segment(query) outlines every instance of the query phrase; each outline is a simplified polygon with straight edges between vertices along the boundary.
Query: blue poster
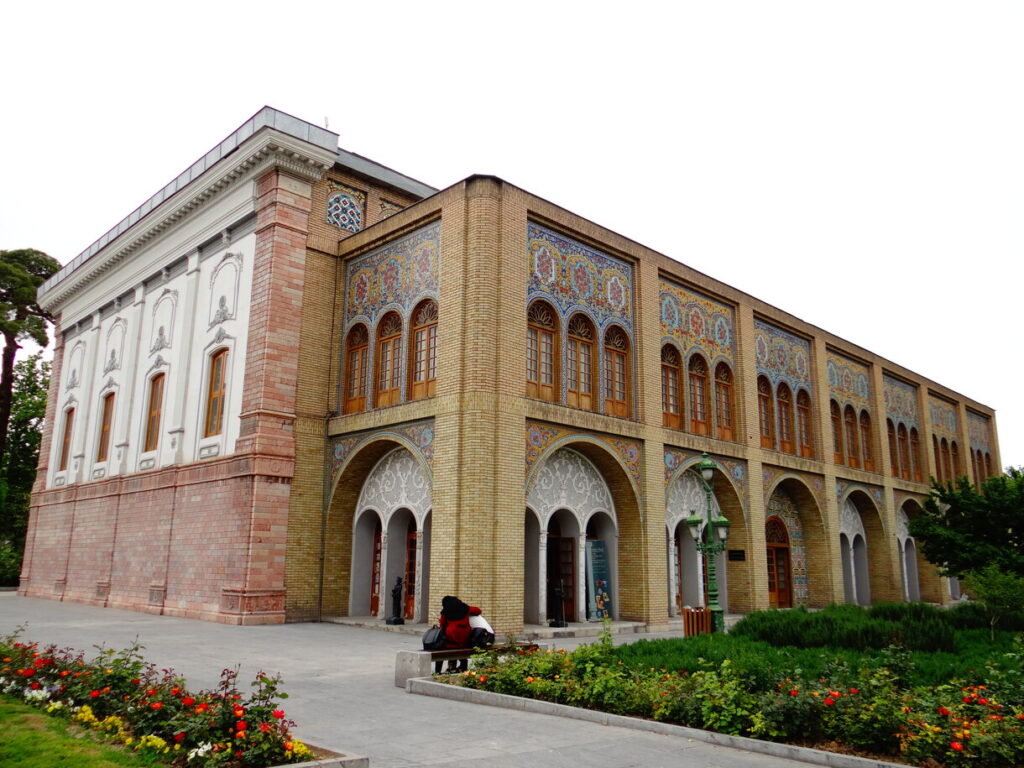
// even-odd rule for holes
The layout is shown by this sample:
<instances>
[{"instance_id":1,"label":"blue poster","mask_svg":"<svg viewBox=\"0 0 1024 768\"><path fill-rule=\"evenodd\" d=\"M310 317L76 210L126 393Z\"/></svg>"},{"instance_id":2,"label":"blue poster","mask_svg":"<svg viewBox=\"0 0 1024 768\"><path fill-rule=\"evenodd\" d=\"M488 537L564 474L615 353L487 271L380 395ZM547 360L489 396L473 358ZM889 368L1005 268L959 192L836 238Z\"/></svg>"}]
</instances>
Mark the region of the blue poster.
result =
<instances>
[{"instance_id":1,"label":"blue poster","mask_svg":"<svg viewBox=\"0 0 1024 768\"><path fill-rule=\"evenodd\" d=\"M605 541L601 540L587 540L586 545L586 570L588 599L587 608L587 616L589 621L598 621L612 617L612 606L610 576L610 568Z\"/></svg>"}]
</instances>

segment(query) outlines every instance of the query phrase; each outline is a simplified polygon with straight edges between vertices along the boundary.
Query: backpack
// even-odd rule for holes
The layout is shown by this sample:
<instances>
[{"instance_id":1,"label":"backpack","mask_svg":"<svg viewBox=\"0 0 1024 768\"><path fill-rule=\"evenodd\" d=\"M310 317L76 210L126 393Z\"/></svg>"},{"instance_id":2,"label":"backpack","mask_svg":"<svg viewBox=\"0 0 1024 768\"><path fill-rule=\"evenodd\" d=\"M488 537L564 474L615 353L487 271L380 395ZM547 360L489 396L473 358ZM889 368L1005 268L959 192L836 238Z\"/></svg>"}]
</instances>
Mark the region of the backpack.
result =
<instances>
[{"instance_id":1,"label":"backpack","mask_svg":"<svg viewBox=\"0 0 1024 768\"><path fill-rule=\"evenodd\" d=\"M482 627L476 627L471 630L468 643L470 648L485 648L494 644L495 640L495 634Z\"/></svg>"},{"instance_id":2,"label":"backpack","mask_svg":"<svg viewBox=\"0 0 1024 768\"><path fill-rule=\"evenodd\" d=\"M424 633L422 640L423 649L428 651L441 650L445 647L446 638L444 630L438 626L433 626Z\"/></svg>"}]
</instances>

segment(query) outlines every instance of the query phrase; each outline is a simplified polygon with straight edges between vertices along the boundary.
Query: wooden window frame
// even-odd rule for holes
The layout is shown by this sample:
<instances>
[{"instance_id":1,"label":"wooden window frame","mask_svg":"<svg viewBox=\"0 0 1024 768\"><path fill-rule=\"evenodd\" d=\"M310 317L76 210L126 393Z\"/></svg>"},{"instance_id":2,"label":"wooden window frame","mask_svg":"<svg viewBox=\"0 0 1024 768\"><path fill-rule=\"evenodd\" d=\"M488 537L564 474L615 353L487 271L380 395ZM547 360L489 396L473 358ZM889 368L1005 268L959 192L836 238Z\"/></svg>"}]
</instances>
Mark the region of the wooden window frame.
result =
<instances>
[{"instance_id":1,"label":"wooden window frame","mask_svg":"<svg viewBox=\"0 0 1024 768\"><path fill-rule=\"evenodd\" d=\"M101 417L96 456L96 462L101 463L107 461L109 454L110 437L114 413L115 397L116 392L110 392L103 397L101 401Z\"/></svg>"},{"instance_id":2,"label":"wooden window frame","mask_svg":"<svg viewBox=\"0 0 1024 768\"><path fill-rule=\"evenodd\" d=\"M792 390L785 382L781 382L776 391L776 397L779 420L779 426L778 433L780 450L785 453L796 455L796 440Z\"/></svg>"},{"instance_id":3,"label":"wooden window frame","mask_svg":"<svg viewBox=\"0 0 1024 768\"><path fill-rule=\"evenodd\" d=\"M863 459L863 466L866 471L874 471L875 467L873 457L871 421L870 416L866 410L862 410L859 417L860 440Z\"/></svg>"},{"instance_id":4,"label":"wooden window frame","mask_svg":"<svg viewBox=\"0 0 1024 768\"><path fill-rule=\"evenodd\" d=\"M896 433L896 427L891 419L887 419L887 436L889 448L890 460L890 471L892 476L898 478L900 474L899 457Z\"/></svg>"},{"instance_id":5,"label":"wooden window frame","mask_svg":"<svg viewBox=\"0 0 1024 768\"><path fill-rule=\"evenodd\" d=\"M594 410L597 399L594 392L598 376L596 352L597 342L596 330L593 322L582 313L575 313L566 325L566 358L564 367L566 384L566 402L568 406L585 410Z\"/></svg>"},{"instance_id":6,"label":"wooden window frame","mask_svg":"<svg viewBox=\"0 0 1024 768\"><path fill-rule=\"evenodd\" d=\"M910 447L911 475L914 481L919 482L923 480L921 469L923 464L922 459L919 436L916 428L911 427L909 431Z\"/></svg>"},{"instance_id":7,"label":"wooden window frame","mask_svg":"<svg viewBox=\"0 0 1024 768\"><path fill-rule=\"evenodd\" d=\"M204 438L222 435L227 393L226 387L227 379L227 369L229 358L229 350L224 347L212 353L209 357L209 367L206 392L206 405L204 421Z\"/></svg>"},{"instance_id":8,"label":"wooden window frame","mask_svg":"<svg viewBox=\"0 0 1024 768\"><path fill-rule=\"evenodd\" d=\"M797 416L797 436L799 444L799 456L806 458L814 458L814 435L811 408L811 400L807 390L801 389L797 392L796 402Z\"/></svg>"},{"instance_id":9,"label":"wooden window frame","mask_svg":"<svg viewBox=\"0 0 1024 768\"><path fill-rule=\"evenodd\" d=\"M73 430L75 417L75 407L67 409L64 413L64 419L61 443L61 447L58 464L58 471L63 472L67 470L71 454Z\"/></svg>"},{"instance_id":10,"label":"wooden window frame","mask_svg":"<svg viewBox=\"0 0 1024 768\"><path fill-rule=\"evenodd\" d=\"M940 447L942 455L943 471L944 482L952 482L954 478L952 471L952 466L949 442L944 436L940 441Z\"/></svg>"},{"instance_id":11,"label":"wooden window frame","mask_svg":"<svg viewBox=\"0 0 1024 768\"><path fill-rule=\"evenodd\" d=\"M734 378L730 366L724 362L719 362L715 368L715 402L716 432L718 439L734 441L736 434L736 426L734 388Z\"/></svg>"},{"instance_id":12,"label":"wooden window frame","mask_svg":"<svg viewBox=\"0 0 1024 768\"><path fill-rule=\"evenodd\" d=\"M528 327L526 385L526 396L550 402L560 402L560 365L561 351L558 314L550 304L540 299L530 304L527 314ZM545 377L545 363L549 371Z\"/></svg>"},{"instance_id":13,"label":"wooden window frame","mask_svg":"<svg viewBox=\"0 0 1024 768\"><path fill-rule=\"evenodd\" d=\"M143 447L143 452L149 452L157 450L159 446L160 426L162 418L162 413L166 376L163 371L153 376L149 381L149 395L147 399L147 416Z\"/></svg>"},{"instance_id":14,"label":"wooden window frame","mask_svg":"<svg viewBox=\"0 0 1024 768\"><path fill-rule=\"evenodd\" d=\"M401 379L402 343L403 321L397 311L389 311L381 319L376 328L375 350L374 401L375 407L386 407L398 404L401 399L402 383Z\"/></svg>"},{"instance_id":15,"label":"wooden window frame","mask_svg":"<svg viewBox=\"0 0 1024 768\"><path fill-rule=\"evenodd\" d=\"M940 483L944 481L942 459L939 441L938 437L934 433L932 436L934 457L936 469L936 478Z\"/></svg>"},{"instance_id":16,"label":"wooden window frame","mask_svg":"<svg viewBox=\"0 0 1024 768\"><path fill-rule=\"evenodd\" d=\"M689 400L688 413L689 417L689 431L694 434L704 436L709 435L711 430L710 373L707 362L700 354L695 354L690 357L687 366L687 376Z\"/></svg>"},{"instance_id":17,"label":"wooden window frame","mask_svg":"<svg viewBox=\"0 0 1024 768\"><path fill-rule=\"evenodd\" d=\"M842 413L837 401L833 399L830 402L830 415L832 431L833 451L833 462L838 465L844 464L844 453Z\"/></svg>"},{"instance_id":18,"label":"wooden window frame","mask_svg":"<svg viewBox=\"0 0 1024 768\"><path fill-rule=\"evenodd\" d=\"M430 299L426 299L417 306L413 313L413 321L410 338L409 361L408 365L410 379L409 400L416 400L436 396L436 362L438 311L437 303Z\"/></svg>"},{"instance_id":19,"label":"wooden window frame","mask_svg":"<svg viewBox=\"0 0 1024 768\"><path fill-rule=\"evenodd\" d=\"M773 395L771 385L766 376L761 376L757 378L760 443L763 449L775 450L775 431Z\"/></svg>"},{"instance_id":20,"label":"wooden window frame","mask_svg":"<svg viewBox=\"0 0 1024 768\"><path fill-rule=\"evenodd\" d=\"M344 367L345 377L344 385L343 412L346 414L364 411L366 407L367 380L369 349L369 332L365 324L359 323L351 328L346 337Z\"/></svg>"},{"instance_id":21,"label":"wooden window frame","mask_svg":"<svg viewBox=\"0 0 1024 768\"><path fill-rule=\"evenodd\" d=\"M856 412L852 406L848 404L844 409L843 416L846 458L846 463L853 468L860 468L859 428L859 424Z\"/></svg>"},{"instance_id":22,"label":"wooden window frame","mask_svg":"<svg viewBox=\"0 0 1024 768\"><path fill-rule=\"evenodd\" d=\"M683 411L682 368L681 364L682 356L674 346L667 344L662 347L661 356L663 426L676 429L682 429Z\"/></svg>"},{"instance_id":23,"label":"wooden window frame","mask_svg":"<svg viewBox=\"0 0 1024 768\"><path fill-rule=\"evenodd\" d=\"M629 418L631 409L632 373L630 363L631 347L628 335L622 328L613 325L607 329L604 335L604 414L622 418Z\"/></svg>"},{"instance_id":24,"label":"wooden window frame","mask_svg":"<svg viewBox=\"0 0 1024 768\"><path fill-rule=\"evenodd\" d=\"M911 480L911 463L909 433L905 425L901 423L897 428L897 439L899 450L900 477L905 480Z\"/></svg>"},{"instance_id":25,"label":"wooden window frame","mask_svg":"<svg viewBox=\"0 0 1024 768\"><path fill-rule=\"evenodd\" d=\"M950 450L952 469L952 479L955 480L963 475L963 473L959 448L955 440L950 440Z\"/></svg>"}]
</instances>

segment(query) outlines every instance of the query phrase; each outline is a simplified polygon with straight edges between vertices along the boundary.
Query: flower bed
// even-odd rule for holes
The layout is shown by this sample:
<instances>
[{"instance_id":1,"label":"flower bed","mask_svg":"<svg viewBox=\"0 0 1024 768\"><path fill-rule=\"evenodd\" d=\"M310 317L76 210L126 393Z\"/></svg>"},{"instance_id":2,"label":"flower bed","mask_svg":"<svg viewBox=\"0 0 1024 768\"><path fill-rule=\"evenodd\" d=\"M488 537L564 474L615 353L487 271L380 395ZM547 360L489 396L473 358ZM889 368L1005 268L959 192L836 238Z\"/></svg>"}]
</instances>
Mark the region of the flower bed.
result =
<instances>
[{"instance_id":1,"label":"flower bed","mask_svg":"<svg viewBox=\"0 0 1024 768\"><path fill-rule=\"evenodd\" d=\"M730 660L703 663L687 670L632 666L618 658L608 633L597 643L573 651L525 653L505 659L484 655L475 659L473 671L447 679L457 685L645 718L728 734L829 749L929 766L1024 766L1024 648L1020 639L999 666L990 666L986 680L952 681L939 685L910 685L910 655L900 648L888 648L870 665L855 669L842 664L827 665L826 675L809 679L796 668L768 684L738 669Z\"/></svg>"},{"instance_id":2,"label":"flower bed","mask_svg":"<svg viewBox=\"0 0 1024 768\"><path fill-rule=\"evenodd\" d=\"M302 762L313 757L309 748L290 734L294 725L278 703L288 695L280 690L280 678L259 674L246 695L237 690L237 669L224 669L217 689L192 692L186 688L183 680L168 669L160 670L144 661L138 644L121 651L101 650L95 658L87 662L82 652L69 648L45 647L20 641L17 632L0 640L0 691L55 715L68 716L74 721L106 734L110 740L174 765L207 768L256 768Z\"/></svg>"}]
</instances>

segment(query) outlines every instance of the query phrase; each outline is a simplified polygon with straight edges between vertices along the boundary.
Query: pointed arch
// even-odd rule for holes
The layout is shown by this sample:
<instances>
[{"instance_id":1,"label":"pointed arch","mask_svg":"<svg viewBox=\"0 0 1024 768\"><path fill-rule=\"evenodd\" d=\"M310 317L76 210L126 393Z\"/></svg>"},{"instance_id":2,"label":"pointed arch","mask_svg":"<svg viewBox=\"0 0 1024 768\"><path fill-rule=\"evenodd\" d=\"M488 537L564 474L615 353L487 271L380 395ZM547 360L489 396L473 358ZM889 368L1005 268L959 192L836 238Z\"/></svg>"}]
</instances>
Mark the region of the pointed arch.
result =
<instances>
[{"instance_id":1,"label":"pointed arch","mask_svg":"<svg viewBox=\"0 0 1024 768\"><path fill-rule=\"evenodd\" d=\"M835 600L830 551L832 544L826 536L823 513L814 494L801 477L787 474L776 479L767 496L766 518L775 515L783 521L789 534L792 553L792 581L794 605L806 605L810 607L822 607Z\"/></svg>"}]
</instances>

